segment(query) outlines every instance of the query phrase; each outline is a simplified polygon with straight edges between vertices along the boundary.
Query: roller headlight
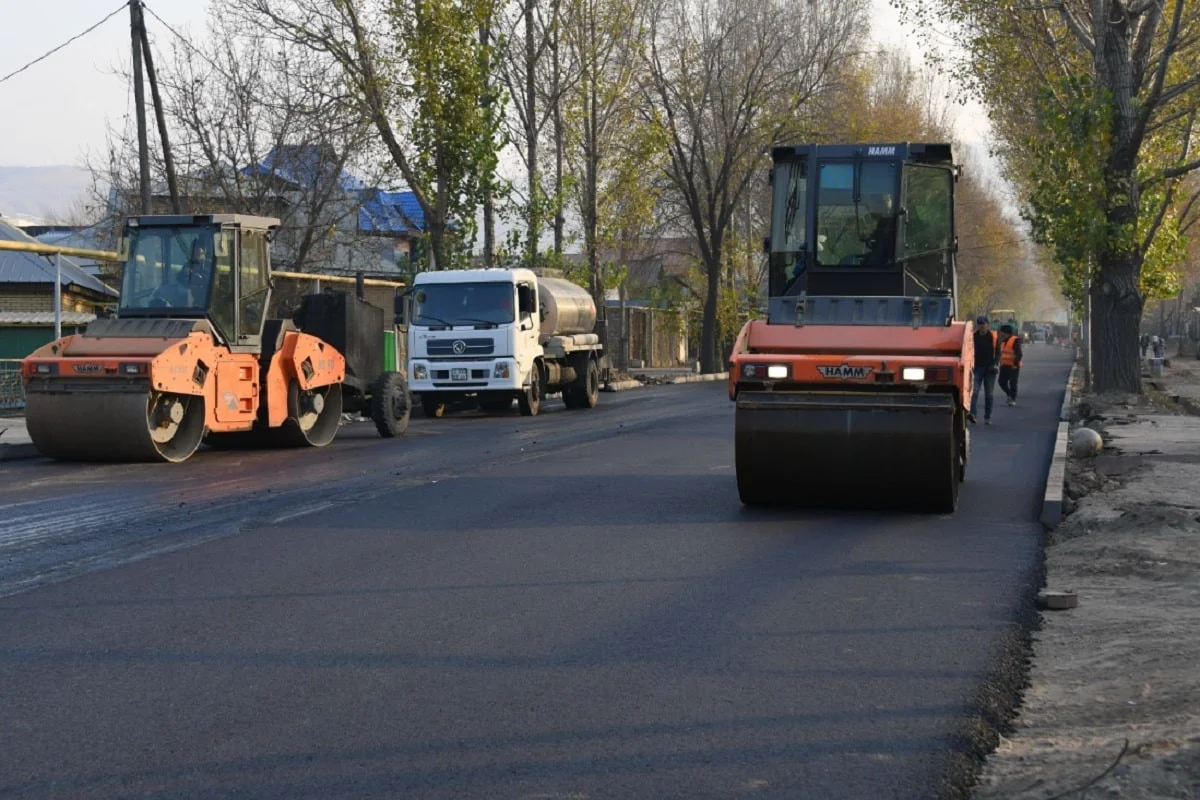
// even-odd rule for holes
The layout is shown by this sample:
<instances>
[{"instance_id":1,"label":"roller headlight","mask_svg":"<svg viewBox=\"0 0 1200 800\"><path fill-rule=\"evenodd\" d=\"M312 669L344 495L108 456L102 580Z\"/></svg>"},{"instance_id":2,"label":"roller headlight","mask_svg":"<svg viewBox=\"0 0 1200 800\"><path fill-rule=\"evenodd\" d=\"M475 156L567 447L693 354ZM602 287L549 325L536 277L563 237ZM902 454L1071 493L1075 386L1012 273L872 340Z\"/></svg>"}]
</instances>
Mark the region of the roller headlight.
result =
<instances>
[{"instance_id":1,"label":"roller headlight","mask_svg":"<svg viewBox=\"0 0 1200 800\"><path fill-rule=\"evenodd\" d=\"M748 363L742 365L741 372L743 378L751 380L787 380L790 375L790 367L785 364L760 364Z\"/></svg>"},{"instance_id":2,"label":"roller headlight","mask_svg":"<svg viewBox=\"0 0 1200 800\"><path fill-rule=\"evenodd\" d=\"M925 380L925 369L921 367L905 367L902 371L902 379L906 381L915 381L919 382Z\"/></svg>"}]
</instances>

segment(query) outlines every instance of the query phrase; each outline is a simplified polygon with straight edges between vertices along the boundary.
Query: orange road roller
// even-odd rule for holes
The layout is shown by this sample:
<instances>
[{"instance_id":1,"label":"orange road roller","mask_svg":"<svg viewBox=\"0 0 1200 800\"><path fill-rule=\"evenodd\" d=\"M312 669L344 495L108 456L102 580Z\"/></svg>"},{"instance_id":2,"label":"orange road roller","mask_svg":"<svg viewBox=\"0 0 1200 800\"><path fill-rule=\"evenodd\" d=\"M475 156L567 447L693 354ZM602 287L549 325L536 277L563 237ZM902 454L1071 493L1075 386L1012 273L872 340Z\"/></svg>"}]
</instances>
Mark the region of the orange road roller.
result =
<instances>
[{"instance_id":1,"label":"orange road roller","mask_svg":"<svg viewBox=\"0 0 1200 800\"><path fill-rule=\"evenodd\" d=\"M730 360L728 394L735 403L735 465L737 486L742 503L954 512L970 454L967 418L972 386L973 340L968 322L958 319L954 190L960 173L948 144L794 145L772 149L772 223L765 247L769 255L768 317L747 322L737 337Z\"/></svg>"},{"instance_id":2,"label":"orange road roller","mask_svg":"<svg viewBox=\"0 0 1200 800\"><path fill-rule=\"evenodd\" d=\"M328 342L297 329L291 320L266 319L271 292L270 241L279 224L277 219L236 214L135 216L125 222L126 256L116 317L96 319L82 334L68 336L37 349L21 363L26 395L26 420L31 439L41 453L60 460L181 462L190 457L206 437L212 442L253 436L279 446L324 446L334 439L341 419L345 357Z\"/></svg>"}]
</instances>

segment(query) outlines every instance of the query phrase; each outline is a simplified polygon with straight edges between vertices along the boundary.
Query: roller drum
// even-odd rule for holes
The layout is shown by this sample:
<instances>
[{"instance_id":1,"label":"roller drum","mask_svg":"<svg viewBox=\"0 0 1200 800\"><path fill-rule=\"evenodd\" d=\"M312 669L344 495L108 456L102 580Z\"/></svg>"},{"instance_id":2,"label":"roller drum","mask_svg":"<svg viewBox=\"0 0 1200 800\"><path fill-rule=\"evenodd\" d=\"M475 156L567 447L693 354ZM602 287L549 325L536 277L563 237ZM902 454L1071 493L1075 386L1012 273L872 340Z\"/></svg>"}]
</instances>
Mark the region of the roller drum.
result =
<instances>
[{"instance_id":1,"label":"roller drum","mask_svg":"<svg viewBox=\"0 0 1200 800\"><path fill-rule=\"evenodd\" d=\"M955 509L960 477L960 449L956 434L954 397L938 395L867 395L787 392L747 392L738 396L735 427L735 462L739 493L746 505L779 505L879 509L908 509L947 513Z\"/></svg>"},{"instance_id":2,"label":"roller drum","mask_svg":"<svg viewBox=\"0 0 1200 800\"><path fill-rule=\"evenodd\" d=\"M33 443L42 454L59 460L106 462L181 462L194 454L204 434L205 414L203 399L199 397L153 393L146 388L109 391L29 391L26 400L26 424Z\"/></svg>"}]
</instances>

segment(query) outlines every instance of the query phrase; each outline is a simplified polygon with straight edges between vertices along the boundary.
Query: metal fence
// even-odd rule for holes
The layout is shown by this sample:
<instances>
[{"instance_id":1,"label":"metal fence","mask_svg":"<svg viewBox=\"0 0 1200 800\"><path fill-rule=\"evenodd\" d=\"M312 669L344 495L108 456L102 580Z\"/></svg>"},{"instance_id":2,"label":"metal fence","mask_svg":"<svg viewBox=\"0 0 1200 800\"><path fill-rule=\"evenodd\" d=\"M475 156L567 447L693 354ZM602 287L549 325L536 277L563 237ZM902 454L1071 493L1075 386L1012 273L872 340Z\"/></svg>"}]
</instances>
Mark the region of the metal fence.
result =
<instances>
[{"instance_id":1,"label":"metal fence","mask_svg":"<svg viewBox=\"0 0 1200 800\"><path fill-rule=\"evenodd\" d=\"M21 365L21 359L0 359L0 413L19 411L25 407L25 398L20 369Z\"/></svg>"}]
</instances>

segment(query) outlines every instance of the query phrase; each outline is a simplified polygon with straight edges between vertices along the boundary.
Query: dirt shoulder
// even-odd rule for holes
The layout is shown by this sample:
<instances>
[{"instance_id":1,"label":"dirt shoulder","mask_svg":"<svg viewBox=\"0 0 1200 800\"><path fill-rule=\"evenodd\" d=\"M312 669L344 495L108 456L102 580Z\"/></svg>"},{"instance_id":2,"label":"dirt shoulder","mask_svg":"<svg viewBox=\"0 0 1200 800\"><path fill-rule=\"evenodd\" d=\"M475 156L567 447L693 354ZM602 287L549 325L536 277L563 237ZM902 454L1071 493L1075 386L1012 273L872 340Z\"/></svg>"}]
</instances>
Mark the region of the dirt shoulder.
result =
<instances>
[{"instance_id":1,"label":"dirt shoulder","mask_svg":"<svg viewBox=\"0 0 1200 800\"><path fill-rule=\"evenodd\" d=\"M1187 412L1200 410L1200 362L1185 362L1168 368L1164 377L1147 384L1146 396L1082 396L1077 399L1071 429L1086 425L1101 434L1105 445L1099 456L1069 460L1063 523L1047 536L1047 589L1076 591L1078 608L1042 612L1043 625L1034 632L1030 680L1012 730L985 763L973 796L978 800L998 798L1200 798L1200 418Z\"/></svg>"}]
</instances>

